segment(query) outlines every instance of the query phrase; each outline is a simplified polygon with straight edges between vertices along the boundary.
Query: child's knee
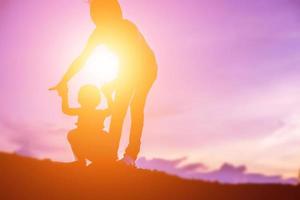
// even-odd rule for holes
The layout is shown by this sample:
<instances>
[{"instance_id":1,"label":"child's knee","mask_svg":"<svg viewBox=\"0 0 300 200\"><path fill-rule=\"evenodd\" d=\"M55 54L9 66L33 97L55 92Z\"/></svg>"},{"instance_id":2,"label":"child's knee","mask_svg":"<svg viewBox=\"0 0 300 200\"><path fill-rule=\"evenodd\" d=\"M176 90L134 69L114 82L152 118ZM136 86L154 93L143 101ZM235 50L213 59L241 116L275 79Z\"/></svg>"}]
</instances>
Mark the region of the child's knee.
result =
<instances>
[{"instance_id":1,"label":"child's knee","mask_svg":"<svg viewBox=\"0 0 300 200\"><path fill-rule=\"evenodd\" d=\"M69 143L73 143L76 142L77 138L77 131L75 130L73 130L68 133L67 138L69 142Z\"/></svg>"}]
</instances>

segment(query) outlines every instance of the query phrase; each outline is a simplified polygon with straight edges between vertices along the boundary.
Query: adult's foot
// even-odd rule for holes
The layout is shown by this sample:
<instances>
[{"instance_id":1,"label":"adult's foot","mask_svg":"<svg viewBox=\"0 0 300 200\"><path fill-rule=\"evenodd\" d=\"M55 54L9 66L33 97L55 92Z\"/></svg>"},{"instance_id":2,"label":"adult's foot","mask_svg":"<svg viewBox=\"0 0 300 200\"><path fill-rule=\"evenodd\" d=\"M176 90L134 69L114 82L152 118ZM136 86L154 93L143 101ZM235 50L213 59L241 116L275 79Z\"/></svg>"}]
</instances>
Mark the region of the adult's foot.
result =
<instances>
[{"instance_id":1,"label":"adult's foot","mask_svg":"<svg viewBox=\"0 0 300 200\"><path fill-rule=\"evenodd\" d=\"M119 161L122 163L126 165L127 166L132 167L136 167L135 162L135 160L131 157L127 155L126 155Z\"/></svg>"}]
</instances>

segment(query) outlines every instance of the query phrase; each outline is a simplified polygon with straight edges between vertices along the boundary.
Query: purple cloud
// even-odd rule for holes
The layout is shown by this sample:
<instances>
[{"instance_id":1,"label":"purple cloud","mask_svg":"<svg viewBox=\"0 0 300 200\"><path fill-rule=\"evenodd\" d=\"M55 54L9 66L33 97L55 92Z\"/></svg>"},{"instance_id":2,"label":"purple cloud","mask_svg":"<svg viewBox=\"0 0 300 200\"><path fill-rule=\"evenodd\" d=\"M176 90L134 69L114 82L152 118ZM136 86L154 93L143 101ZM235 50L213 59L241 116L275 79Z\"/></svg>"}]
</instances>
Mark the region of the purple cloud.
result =
<instances>
[{"instance_id":1,"label":"purple cloud","mask_svg":"<svg viewBox=\"0 0 300 200\"><path fill-rule=\"evenodd\" d=\"M243 166L235 166L231 164L225 163L218 169L210 171L207 171L207 167L202 163L183 164L186 158L177 159L175 160L157 159L152 159L140 158L137 162L138 167L145 169L156 170L162 171L171 174L179 176L183 178L202 180L211 181L217 181L223 183L231 183L235 184L240 183L270 183L293 184L297 184L297 178L292 178L286 179L279 175L271 176L258 173L253 173L247 172L247 167L242 165Z\"/></svg>"},{"instance_id":2,"label":"purple cloud","mask_svg":"<svg viewBox=\"0 0 300 200\"><path fill-rule=\"evenodd\" d=\"M204 164L200 163L190 163L192 164L188 164L181 167L181 170L186 171L195 171L201 169L207 169L207 168Z\"/></svg>"},{"instance_id":3,"label":"purple cloud","mask_svg":"<svg viewBox=\"0 0 300 200\"><path fill-rule=\"evenodd\" d=\"M0 118L0 126L2 131L1 138L5 140L15 146L16 146L15 153L22 155L29 156L37 156L37 152L53 152L58 151L64 149L61 143L62 142L61 138L63 138L67 132L67 130L59 128L54 127L50 125L29 125L25 123L17 122L13 120L3 119L5 118Z\"/></svg>"},{"instance_id":4,"label":"purple cloud","mask_svg":"<svg viewBox=\"0 0 300 200\"><path fill-rule=\"evenodd\" d=\"M182 158L174 160L170 160L158 159L147 160L146 158L141 158L137 161L137 165L140 167L153 170L158 169L172 173L176 173L178 171L177 166L185 160L187 158Z\"/></svg>"}]
</instances>

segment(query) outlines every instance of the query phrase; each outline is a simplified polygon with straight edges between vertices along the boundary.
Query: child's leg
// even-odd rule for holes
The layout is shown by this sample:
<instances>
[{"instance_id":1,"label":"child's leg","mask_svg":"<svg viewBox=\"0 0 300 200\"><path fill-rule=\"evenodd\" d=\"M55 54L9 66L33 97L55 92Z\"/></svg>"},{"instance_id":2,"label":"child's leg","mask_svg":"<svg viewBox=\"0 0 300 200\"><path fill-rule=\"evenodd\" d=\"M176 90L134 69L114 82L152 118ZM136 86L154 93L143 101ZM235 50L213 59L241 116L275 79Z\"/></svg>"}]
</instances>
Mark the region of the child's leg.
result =
<instances>
[{"instance_id":1,"label":"child's leg","mask_svg":"<svg viewBox=\"0 0 300 200\"><path fill-rule=\"evenodd\" d=\"M87 151L87 159L95 163L103 164L110 163L114 162L116 160L112 145L112 142L109 134L107 133L103 131L104 132L98 133L87 143L89 143L89 147Z\"/></svg>"},{"instance_id":2,"label":"child's leg","mask_svg":"<svg viewBox=\"0 0 300 200\"><path fill-rule=\"evenodd\" d=\"M125 155L129 156L135 160L136 160L138 154L140 150L141 140L142 133L144 124L144 110L146 102L147 96L155 80L155 78L151 79L149 79L137 87L130 106L131 112L131 126L129 144L126 150L126 151Z\"/></svg>"},{"instance_id":3,"label":"child's leg","mask_svg":"<svg viewBox=\"0 0 300 200\"><path fill-rule=\"evenodd\" d=\"M79 136L79 131L75 129L69 132L67 137L72 149L73 154L77 162L84 164L86 163L85 156L83 152L84 152L82 148L81 142Z\"/></svg>"}]
</instances>

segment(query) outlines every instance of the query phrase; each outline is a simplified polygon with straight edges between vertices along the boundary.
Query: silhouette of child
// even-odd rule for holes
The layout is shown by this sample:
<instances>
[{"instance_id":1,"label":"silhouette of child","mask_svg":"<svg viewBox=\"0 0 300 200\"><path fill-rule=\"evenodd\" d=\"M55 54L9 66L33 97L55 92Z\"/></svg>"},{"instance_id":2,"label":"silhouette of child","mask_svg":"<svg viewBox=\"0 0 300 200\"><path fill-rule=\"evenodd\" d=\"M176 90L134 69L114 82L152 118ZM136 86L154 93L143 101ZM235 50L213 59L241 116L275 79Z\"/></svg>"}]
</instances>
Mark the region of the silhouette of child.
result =
<instances>
[{"instance_id":1,"label":"silhouette of child","mask_svg":"<svg viewBox=\"0 0 300 200\"><path fill-rule=\"evenodd\" d=\"M107 99L108 104L108 108L103 110L97 109L97 107L101 102L101 91L96 87L92 85L86 85L82 87L81 86L78 97L78 101L81 107L77 108L70 108L68 100L68 88L64 87L59 90L59 94L62 98L62 110L64 114L71 116L78 116L77 128L73 130L68 133L68 140L71 146L77 164L82 165L86 165L86 160L91 160L89 161L96 162L104 159L107 160L111 160L113 157L111 151L111 140L108 134L103 130L104 126L104 121L107 117L111 115L112 101L111 93L103 88L102 92L103 92Z\"/></svg>"}]
</instances>

